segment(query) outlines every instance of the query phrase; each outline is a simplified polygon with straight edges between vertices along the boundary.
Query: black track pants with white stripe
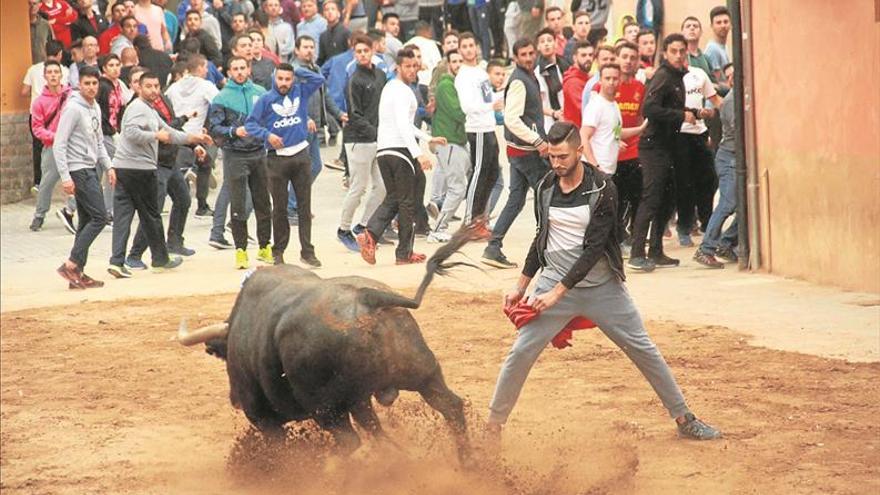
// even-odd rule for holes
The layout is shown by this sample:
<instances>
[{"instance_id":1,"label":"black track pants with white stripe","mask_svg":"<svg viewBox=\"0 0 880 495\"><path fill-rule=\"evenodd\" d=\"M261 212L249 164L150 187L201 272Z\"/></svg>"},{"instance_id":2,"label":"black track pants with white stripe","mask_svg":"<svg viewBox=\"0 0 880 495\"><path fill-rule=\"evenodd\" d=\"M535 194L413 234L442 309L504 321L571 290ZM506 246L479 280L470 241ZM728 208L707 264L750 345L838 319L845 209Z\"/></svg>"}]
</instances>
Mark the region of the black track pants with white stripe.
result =
<instances>
[{"instance_id":1,"label":"black track pants with white stripe","mask_svg":"<svg viewBox=\"0 0 880 495\"><path fill-rule=\"evenodd\" d=\"M486 211L492 187L495 183L500 172L499 163L499 150L495 131L480 133L467 133L470 151L471 161L473 165L473 171L468 184L465 222L469 222L473 218L483 215Z\"/></svg>"}]
</instances>

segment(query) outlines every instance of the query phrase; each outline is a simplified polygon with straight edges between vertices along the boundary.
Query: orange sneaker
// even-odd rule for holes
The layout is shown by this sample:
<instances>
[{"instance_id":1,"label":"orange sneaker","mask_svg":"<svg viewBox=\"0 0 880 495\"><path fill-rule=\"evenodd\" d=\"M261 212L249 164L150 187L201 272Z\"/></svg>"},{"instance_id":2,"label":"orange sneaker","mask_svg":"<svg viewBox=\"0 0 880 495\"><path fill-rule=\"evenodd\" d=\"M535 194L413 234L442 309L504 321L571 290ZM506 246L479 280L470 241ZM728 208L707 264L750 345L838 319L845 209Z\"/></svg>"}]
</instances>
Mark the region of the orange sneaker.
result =
<instances>
[{"instance_id":1,"label":"orange sneaker","mask_svg":"<svg viewBox=\"0 0 880 495\"><path fill-rule=\"evenodd\" d=\"M360 251L361 257L369 264L374 265L376 262L376 243L371 234L366 230L357 235L356 238Z\"/></svg>"},{"instance_id":2,"label":"orange sneaker","mask_svg":"<svg viewBox=\"0 0 880 495\"><path fill-rule=\"evenodd\" d=\"M408 259L397 259L396 262L397 265L401 265L421 263L425 262L427 258L426 255L418 253L412 253Z\"/></svg>"}]
</instances>

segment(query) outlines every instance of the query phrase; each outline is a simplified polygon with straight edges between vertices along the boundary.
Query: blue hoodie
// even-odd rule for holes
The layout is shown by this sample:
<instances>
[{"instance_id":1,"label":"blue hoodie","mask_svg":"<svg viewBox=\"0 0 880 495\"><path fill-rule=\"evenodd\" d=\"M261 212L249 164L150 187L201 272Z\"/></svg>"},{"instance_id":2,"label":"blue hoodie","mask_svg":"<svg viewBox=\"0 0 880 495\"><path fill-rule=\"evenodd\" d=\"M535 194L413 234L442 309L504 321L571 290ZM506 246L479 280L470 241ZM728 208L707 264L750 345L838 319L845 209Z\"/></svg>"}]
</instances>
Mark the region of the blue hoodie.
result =
<instances>
[{"instance_id":1,"label":"blue hoodie","mask_svg":"<svg viewBox=\"0 0 880 495\"><path fill-rule=\"evenodd\" d=\"M347 71L348 63L354 60L354 53L351 48L328 59L321 68L321 72L327 81L327 90L329 95L340 110L343 112L348 112L345 94L347 90L347 83L349 79L349 75Z\"/></svg>"},{"instance_id":2,"label":"blue hoodie","mask_svg":"<svg viewBox=\"0 0 880 495\"><path fill-rule=\"evenodd\" d=\"M259 98L250 113L245 123L245 128L250 135L261 140L266 150L275 150L267 141L270 132L282 138L284 148L292 147L307 141L308 102L309 98L325 81L324 76L306 69L296 68L294 74L294 83L286 96L279 93L277 84L273 81L273 89Z\"/></svg>"}]
</instances>

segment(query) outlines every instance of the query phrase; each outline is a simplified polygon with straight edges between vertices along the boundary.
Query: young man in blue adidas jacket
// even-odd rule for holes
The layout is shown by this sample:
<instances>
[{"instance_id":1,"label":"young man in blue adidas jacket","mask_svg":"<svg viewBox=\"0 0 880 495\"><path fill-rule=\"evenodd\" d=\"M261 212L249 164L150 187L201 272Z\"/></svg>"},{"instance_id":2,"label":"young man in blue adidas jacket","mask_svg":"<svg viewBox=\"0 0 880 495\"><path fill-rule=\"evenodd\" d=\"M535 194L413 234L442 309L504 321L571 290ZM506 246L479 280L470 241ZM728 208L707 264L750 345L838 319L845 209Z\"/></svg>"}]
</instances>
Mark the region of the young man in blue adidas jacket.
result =
<instances>
[{"instance_id":1,"label":"young man in blue adidas jacket","mask_svg":"<svg viewBox=\"0 0 880 495\"><path fill-rule=\"evenodd\" d=\"M224 88L212 101L208 116L209 128L212 138L223 148L224 176L224 187L228 188L230 197L232 234L236 250L235 265L238 269L248 269L247 244L248 239L246 202L247 189L250 188L257 225L257 237L259 248L257 259L269 263L275 263L269 244L271 232L271 218L268 191L264 139L249 134L245 127L245 122L260 97L266 93L265 89L249 80L248 60L234 55L228 62L229 80ZM225 214L226 205L220 205L219 199L216 214Z\"/></svg>"},{"instance_id":2,"label":"young man in blue adidas jacket","mask_svg":"<svg viewBox=\"0 0 880 495\"><path fill-rule=\"evenodd\" d=\"M311 267L321 267L311 243L311 160L308 148L308 99L326 81L322 75L303 68L295 69L289 64L279 64L276 69L273 89L260 97L247 118L245 128L248 134L262 141L267 152L267 165L270 191L273 204L272 221L274 232L274 244L272 252L276 264L283 263L283 255L289 240L289 226L287 216L288 184L291 183L298 201L298 225L302 262Z\"/></svg>"}]
</instances>

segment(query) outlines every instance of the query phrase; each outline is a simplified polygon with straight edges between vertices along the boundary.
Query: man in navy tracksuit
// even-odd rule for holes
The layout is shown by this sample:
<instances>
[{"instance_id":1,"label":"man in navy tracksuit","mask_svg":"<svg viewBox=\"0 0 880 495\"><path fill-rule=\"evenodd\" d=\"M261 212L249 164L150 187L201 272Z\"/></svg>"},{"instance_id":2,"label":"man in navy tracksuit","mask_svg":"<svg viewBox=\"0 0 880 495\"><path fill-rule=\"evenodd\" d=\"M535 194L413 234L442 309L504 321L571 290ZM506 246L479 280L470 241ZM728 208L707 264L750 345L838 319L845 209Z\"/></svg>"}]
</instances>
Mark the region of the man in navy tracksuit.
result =
<instances>
[{"instance_id":1,"label":"man in navy tracksuit","mask_svg":"<svg viewBox=\"0 0 880 495\"><path fill-rule=\"evenodd\" d=\"M238 269L248 269L247 244L248 239L246 202L248 188L250 190L257 222L258 260L268 263L277 263L269 247L271 224L265 158L264 140L249 134L245 129L245 121L258 100L266 91L248 79L249 73L248 63L244 58L235 56L228 61L228 71L229 80L224 88L213 100L209 109L208 118L211 135L220 143L224 153L224 187L228 185L231 208L231 222L233 238L236 250L235 265Z\"/></svg>"},{"instance_id":2,"label":"man in navy tracksuit","mask_svg":"<svg viewBox=\"0 0 880 495\"><path fill-rule=\"evenodd\" d=\"M289 64L281 64L276 68L273 89L261 97L254 106L245 124L246 133L262 141L266 150L270 190L273 204L272 221L274 232L274 245L272 250L276 263L283 263L283 255L288 243L290 229L287 216L288 184L291 183L298 201L298 228L301 247L301 261L312 267L321 267L311 243L311 160L308 148L308 101L310 96L321 87L325 80L322 75L303 68L295 69Z\"/></svg>"}]
</instances>

